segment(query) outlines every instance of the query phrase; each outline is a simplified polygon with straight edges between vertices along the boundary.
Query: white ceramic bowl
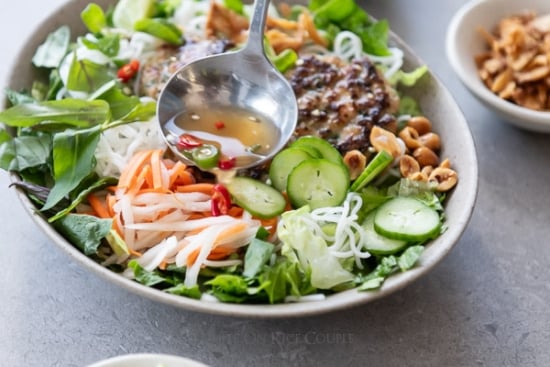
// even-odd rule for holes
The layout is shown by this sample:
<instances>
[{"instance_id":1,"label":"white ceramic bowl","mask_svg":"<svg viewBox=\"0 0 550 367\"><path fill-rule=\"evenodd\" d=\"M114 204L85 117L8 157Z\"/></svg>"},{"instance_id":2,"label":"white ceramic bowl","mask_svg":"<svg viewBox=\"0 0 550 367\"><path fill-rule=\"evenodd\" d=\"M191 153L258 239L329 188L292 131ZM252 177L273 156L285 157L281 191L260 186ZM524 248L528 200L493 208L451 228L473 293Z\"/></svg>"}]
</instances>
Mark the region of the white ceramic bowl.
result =
<instances>
[{"instance_id":1,"label":"white ceramic bowl","mask_svg":"<svg viewBox=\"0 0 550 367\"><path fill-rule=\"evenodd\" d=\"M504 120L521 128L539 132L550 132L550 112L537 111L522 107L502 99L490 91L479 78L474 60L474 56L481 53L485 50L485 41L478 32L478 28L482 27L488 31L492 31L501 18L520 13L525 10L532 10L541 15L550 13L550 0L473 0L466 4L455 14L448 27L446 42L446 48L447 56L452 67L462 82L480 101L500 115Z\"/></svg>"},{"instance_id":2,"label":"white ceramic bowl","mask_svg":"<svg viewBox=\"0 0 550 367\"><path fill-rule=\"evenodd\" d=\"M151 354L146 353L142 354L130 354L111 358L99 361L87 367L207 367L207 366L199 362L186 358L177 356L162 354Z\"/></svg>"},{"instance_id":3,"label":"white ceramic bowl","mask_svg":"<svg viewBox=\"0 0 550 367\"><path fill-rule=\"evenodd\" d=\"M435 76L430 74L409 92L420 104L425 115L432 119L434 130L440 134L443 145L441 155L450 159L459 176L459 183L448 196L445 204L448 230L427 245L418 265L411 270L397 274L389 278L379 290L370 292L362 292L352 289L332 295L321 301L270 305L243 305L201 301L185 297L173 295L139 284L109 270L83 254L55 230L35 209L32 203L23 193L18 193L22 203L40 228L73 260L109 281L141 296L188 310L225 315L248 317L297 317L324 313L371 302L380 298L385 297L410 284L429 272L446 256L457 242L465 229L472 213L477 194L478 180L478 170L476 152L470 130L463 114L449 92ZM62 24L70 25L73 35L82 34L84 30L79 14L89 1L85 0L72 0L62 7L36 28L34 32L22 48L13 65L8 82L12 89L19 90L30 86L36 74L30 62L35 51L47 35ZM405 52L405 68L409 70L424 64L398 37L392 34L391 42ZM115 0L96 0L97 4L105 8Z\"/></svg>"}]
</instances>

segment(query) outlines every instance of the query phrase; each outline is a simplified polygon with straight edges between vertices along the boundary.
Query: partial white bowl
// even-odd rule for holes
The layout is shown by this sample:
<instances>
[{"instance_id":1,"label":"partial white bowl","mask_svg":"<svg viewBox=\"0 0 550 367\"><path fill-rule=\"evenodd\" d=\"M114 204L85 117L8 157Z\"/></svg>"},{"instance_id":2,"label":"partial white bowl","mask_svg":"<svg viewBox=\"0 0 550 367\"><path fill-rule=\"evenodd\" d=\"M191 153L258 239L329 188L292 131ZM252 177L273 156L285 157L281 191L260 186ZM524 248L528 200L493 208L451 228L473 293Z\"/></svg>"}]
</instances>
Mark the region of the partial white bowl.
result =
<instances>
[{"instance_id":1,"label":"partial white bowl","mask_svg":"<svg viewBox=\"0 0 550 367\"><path fill-rule=\"evenodd\" d=\"M201 363L187 358L172 355L160 354L153 354L145 353L143 354L130 354L111 358L100 361L88 366L89 367L207 367L207 365Z\"/></svg>"},{"instance_id":2,"label":"partial white bowl","mask_svg":"<svg viewBox=\"0 0 550 367\"><path fill-rule=\"evenodd\" d=\"M443 145L441 156L448 157L459 176L459 183L448 196L445 205L448 230L427 245L417 267L405 272L401 272L390 277L378 291L362 292L353 289L334 294L321 301L278 304L274 305L244 304L233 304L203 301L170 294L134 282L102 266L82 253L50 225L36 210L29 198L19 191L18 194L26 210L37 224L50 238L53 243L61 248L73 260L110 282L141 296L187 310L231 316L265 318L300 317L321 314L367 303L387 296L409 285L428 273L444 259L458 241L469 222L475 203L478 185L478 169L476 152L471 132L462 112L449 92L435 75L429 74L409 92L419 102L425 115L431 119L434 130L440 135ZM88 4L90 0L70 0L42 23L38 25L17 56L11 69L8 84L12 89L19 90L30 86L37 75L30 62L36 49L48 34L63 24L69 25L74 35L82 34L84 30L79 14ZM392 33L391 42L405 52L405 67L408 71L424 64L402 40ZM116 0L95 0L97 4L105 8L113 4ZM288 2L293 4L304 1L294 0ZM16 180L17 176L13 174L12 179Z\"/></svg>"},{"instance_id":3,"label":"partial white bowl","mask_svg":"<svg viewBox=\"0 0 550 367\"><path fill-rule=\"evenodd\" d=\"M498 23L504 17L520 13L525 10L532 10L541 15L550 13L550 0L473 0L464 5L453 17L448 27L446 41L446 50L448 59L452 67L460 79L472 94L506 121L520 128L538 132L550 133L550 112L537 111L522 107L502 99L490 91L479 78L474 60L474 56L481 53L485 50L485 41L478 32L479 26L491 32Z\"/></svg>"}]
</instances>

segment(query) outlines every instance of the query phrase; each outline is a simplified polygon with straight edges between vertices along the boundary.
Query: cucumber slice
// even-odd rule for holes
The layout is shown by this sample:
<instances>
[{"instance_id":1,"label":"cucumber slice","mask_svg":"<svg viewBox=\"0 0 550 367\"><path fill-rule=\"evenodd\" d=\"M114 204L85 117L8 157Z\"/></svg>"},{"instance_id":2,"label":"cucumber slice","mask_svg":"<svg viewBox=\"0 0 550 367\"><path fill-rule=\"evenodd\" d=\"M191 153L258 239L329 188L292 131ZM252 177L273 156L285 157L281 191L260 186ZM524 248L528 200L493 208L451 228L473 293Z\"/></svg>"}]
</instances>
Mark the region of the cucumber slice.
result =
<instances>
[{"instance_id":1,"label":"cucumber slice","mask_svg":"<svg viewBox=\"0 0 550 367\"><path fill-rule=\"evenodd\" d=\"M374 228L374 218L377 211L371 211L367 216L361 225L365 232L366 237L364 247L369 253L376 255L389 255L398 252L407 246L407 241L392 239L380 235Z\"/></svg>"},{"instance_id":2,"label":"cucumber slice","mask_svg":"<svg viewBox=\"0 0 550 367\"><path fill-rule=\"evenodd\" d=\"M429 207L420 201L411 197L396 197L381 205L376 211L374 219L374 227L377 232L382 235L389 238L411 242L422 242L432 238L440 233L441 223L439 215L437 211Z\"/></svg>"},{"instance_id":3,"label":"cucumber slice","mask_svg":"<svg viewBox=\"0 0 550 367\"><path fill-rule=\"evenodd\" d=\"M286 191L288 177L290 173L298 164L307 159L314 158L305 150L298 148L289 148L283 150L275 156L270 166L269 175L272 186L281 192Z\"/></svg>"},{"instance_id":4,"label":"cucumber slice","mask_svg":"<svg viewBox=\"0 0 550 367\"><path fill-rule=\"evenodd\" d=\"M293 207L298 208L308 204L313 209L323 207L339 206L345 199L350 182L349 175L347 168L343 165L332 162L326 159L309 159L302 162L293 169L288 178L287 187L287 193Z\"/></svg>"},{"instance_id":5,"label":"cucumber slice","mask_svg":"<svg viewBox=\"0 0 550 367\"><path fill-rule=\"evenodd\" d=\"M303 136L299 138L289 146L292 147L299 147L303 146L313 148L320 152L321 157L334 163L341 164L343 165L343 158L339 151L330 144L330 143L323 139L315 136Z\"/></svg>"},{"instance_id":6,"label":"cucumber slice","mask_svg":"<svg viewBox=\"0 0 550 367\"><path fill-rule=\"evenodd\" d=\"M254 216L264 219L272 218L282 213L285 209L287 204L283 195L278 191L272 187L262 182L246 177L234 177L226 186L235 203L246 210Z\"/></svg>"},{"instance_id":7,"label":"cucumber slice","mask_svg":"<svg viewBox=\"0 0 550 367\"><path fill-rule=\"evenodd\" d=\"M350 189L352 191L358 191L368 184L382 172L389 164L393 162L393 156L389 153L383 150L382 150L375 155L375 156L368 164L360 175L353 183Z\"/></svg>"}]
</instances>

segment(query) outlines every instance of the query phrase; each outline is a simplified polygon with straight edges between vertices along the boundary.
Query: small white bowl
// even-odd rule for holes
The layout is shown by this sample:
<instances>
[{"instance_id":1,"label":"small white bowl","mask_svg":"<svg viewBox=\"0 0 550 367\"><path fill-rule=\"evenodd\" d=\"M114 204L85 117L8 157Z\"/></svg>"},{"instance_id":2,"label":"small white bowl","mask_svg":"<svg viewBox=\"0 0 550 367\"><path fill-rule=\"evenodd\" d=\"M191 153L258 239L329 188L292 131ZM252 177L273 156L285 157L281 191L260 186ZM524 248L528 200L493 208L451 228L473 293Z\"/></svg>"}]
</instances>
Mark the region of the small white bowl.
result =
<instances>
[{"instance_id":1,"label":"small white bowl","mask_svg":"<svg viewBox=\"0 0 550 367\"><path fill-rule=\"evenodd\" d=\"M182 357L164 354L156 354L145 353L141 354L129 354L111 358L100 361L88 366L89 367L207 367L207 366L199 362Z\"/></svg>"},{"instance_id":2,"label":"small white bowl","mask_svg":"<svg viewBox=\"0 0 550 367\"><path fill-rule=\"evenodd\" d=\"M536 11L538 15L550 14L550 0L473 0L464 5L453 17L448 28L446 42L446 49L448 60L462 82L470 91L486 105L491 108L506 121L521 128L539 132L550 133L550 112L537 111L522 107L502 99L490 91L479 78L474 60L474 56L483 52L486 48L484 40L478 31L479 26L491 32L501 18L520 13L526 10Z\"/></svg>"}]
</instances>

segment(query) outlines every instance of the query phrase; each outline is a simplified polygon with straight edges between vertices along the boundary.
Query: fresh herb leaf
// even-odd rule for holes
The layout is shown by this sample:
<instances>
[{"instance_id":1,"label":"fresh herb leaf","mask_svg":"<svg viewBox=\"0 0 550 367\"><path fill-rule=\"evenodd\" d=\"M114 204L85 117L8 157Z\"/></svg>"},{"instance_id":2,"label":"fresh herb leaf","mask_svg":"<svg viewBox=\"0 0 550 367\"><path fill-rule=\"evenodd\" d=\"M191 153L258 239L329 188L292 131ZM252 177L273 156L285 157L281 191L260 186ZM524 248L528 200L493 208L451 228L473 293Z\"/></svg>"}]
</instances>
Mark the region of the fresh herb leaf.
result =
<instances>
[{"instance_id":1,"label":"fresh herb leaf","mask_svg":"<svg viewBox=\"0 0 550 367\"><path fill-rule=\"evenodd\" d=\"M7 88L5 88L4 92L10 103L14 106L21 104L29 103L33 103L37 101L32 97L32 96L27 93L21 92L17 92L11 89Z\"/></svg>"},{"instance_id":2,"label":"fresh herb leaf","mask_svg":"<svg viewBox=\"0 0 550 367\"><path fill-rule=\"evenodd\" d=\"M61 27L49 35L44 43L39 46L32 60L33 64L38 67L53 68L58 67L68 51L70 42L70 30L68 26L61 26Z\"/></svg>"},{"instance_id":3,"label":"fresh herb leaf","mask_svg":"<svg viewBox=\"0 0 550 367\"><path fill-rule=\"evenodd\" d=\"M109 186L115 185L119 181L115 178L111 177L105 177L100 179L93 183L84 185L86 189L78 190L78 193L69 206L58 212L47 220L51 223L67 215L75 209L78 205L86 200L89 194L102 189Z\"/></svg>"},{"instance_id":4,"label":"fresh herb leaf","mask_svg":"<svg viewBox=\"0 0 550 367\"><path fill-rule=\"evenodd\" d=\"M81 43L91 50L97 50L101 52L107 56L112 58L118 55L120 47L120 36L116 34L114 35L104 36L95 40L90 39L82 37L80 40Z\"/></svg>"},{"instance_id":5,"label":"fresh herb leaf","mask_svg":"<svg viewBox=\"0 0 550 367\"><path fill-rule=\"evenodd\" d=\"M151 35L167 42L173 45L182 45L182 32L177 26L165 19L159 18L145 18L147 19L142 19L136 22L134 26L136 31L140 31Z\"/></svg>"},{"instance_id":6,"label":"fresh herb leaf","mask_svg":"<svg viewBox=\"0 0 550 367\"><path fill-rule=\"evenodd\" d=\"M77 99L64 99L57 101L51 101L29 104L21 104L0 112L0 122L13 127L30 127L44 121L49 122L57 122L82 127L92 126L103 123L109 119L109 105L104 101L85 101Z\"/></svg>"},{"instance_id":7,"label":"fresh herb leaf","mask_svg":"<svg viewBox=\"0 0 550 367\"><path fill-rule=\"evenodd\" d=\"M116 87L112 87L103 93L97 96L93 96L97 99L103 100L109 103L110 108L112 117L113 121L114 120L122 119L130 113L134 111L139 104L140 106L140 99L136 96L129 96L124 93L121 89Z\"/></svg>"},{"instance_id":8,"label":"fresh herb leaf","mask_svg":"<svg viewBox=\"0 0 550 367\"><path fill-rule=\"evenodd\" d=\"M131 260L128 264L128 268L132 269L134 273L135 280L140 283L146 286L150 287L164 283L172 284L166 277L165 277L155 271L149 271L144 268L135 260Z\"/></svg>"},{"instance_id":9,"label":"fresh herb leaf","mask_svg":"<svg viewBox=\"0 0 550 367\"><path fill-rule=\"evenodd\" d=\"M84 24L88 29L92 33L99 33L102 29L106 27L107 21L105 14L100 6L94 3L89 3L86 7L81 13L81 18Z\"/></svg>"},{"instance_id":10,"label":"fresh herb leaf","mask_svg":"<svg viewBox=\"0 0 550 367\"><path fill-rule=\"evenodd\" d=\"M237 13L237 14L244 15L244 6L242 1L240 0L224 0L224 6L229 9Z\"/></svg>"},{"instance_id":11,"label":"fresh herb leaf","mask_svg":"<svg viewBox=\"0 0 550 367\"><path fill-rule=\"evenodd\" d=\"M76 54L74 52L66 86L70 91L78 91L88 93L92 93L101 86L110 81L114 78L108 66L97 64L89 60L78 60Z\"/></svg>"},{"instance_id":12,"label":"fresh herb leaf","mask_svg":"<svg viewBox=\"0 0 550 367\"><path fill-rule=\"evenodd\" d=\"M70 242L74 244L87 255L92 255L96 254L101 241L105 238L111 229L112 223L112 219L101 219L94 216L79 214L69 214L54 223L54 227L67 238Z\"/></svg>"},{"instance_id":13,"label":"fresh herb leaf","mask_svg":"<svg viewBox=\"0 0 550 367\"><path fill-rule=\"evenodd\" d=\"M80 182L90 174L94 167L95 161L95 152L100 136L100 130L98 126L82 130L68 130L55 134L53 141L53 162L55 183L42 210L47 210L69 194L74 189L78 186Z\"/></svg>"},{"instance_id":14,"label":"fresh herb leaf","mask_svg":"<svg viewBox=\"0 0 550 367\"><path fill-rule=\"evenodd\" d=\"M196 299L200 299L202 295L202 293L197 285L194 286L190 288L185 286L183 283L181 283L165 290L168 293L191 298Z\"/></svg>"},{"instance_id":15,"label":"fresh herb leaf","mask_svg":"<svg viewBox=\"0 0 550 367\"><path fill-rule=\"evenodd\" d=\"M47 160L50 156L51 144L51 137L47 135L29 136L21 136L5 141L0 144L0 168L11 171L20 172L31 167L35 167L46 164Z\"/></svg>"}]
</instances>

